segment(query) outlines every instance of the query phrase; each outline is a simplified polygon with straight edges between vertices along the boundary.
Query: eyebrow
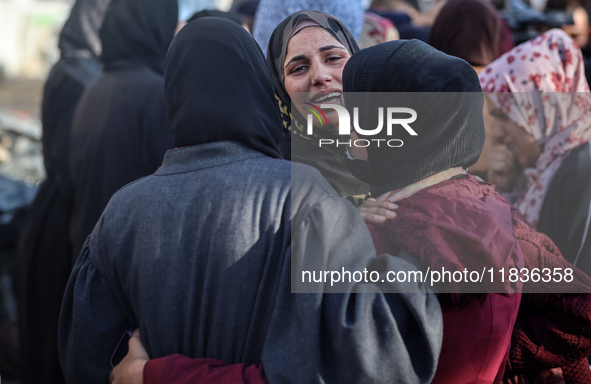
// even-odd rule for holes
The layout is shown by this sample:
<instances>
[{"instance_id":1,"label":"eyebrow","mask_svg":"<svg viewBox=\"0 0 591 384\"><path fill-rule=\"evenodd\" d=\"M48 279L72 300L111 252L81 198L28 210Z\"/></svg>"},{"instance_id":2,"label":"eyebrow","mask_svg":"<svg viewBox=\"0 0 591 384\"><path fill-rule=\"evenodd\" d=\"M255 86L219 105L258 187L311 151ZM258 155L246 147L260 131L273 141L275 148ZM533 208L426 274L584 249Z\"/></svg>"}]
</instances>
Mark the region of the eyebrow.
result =
<instances>
[{"instance_id":1,"label":"eyebrow","mask_svg":"<svg viewBox=\"0 0 591 384\"><path fill-rule=\"evenodd\" d=\"M319 47L318 52L322 53L328 51L332 49L340 49L345 50L347 49L341 46L331 45L326 45L328 46ZM284 69L288 67L292 62L303 60L307 58L306 55L300 55L293 57L289 62L285 64Z\"/></svg>"},{"instance_id":2,"label":"eyebrow","mask_svg":"<svg viewBox=\"0 0 591 384\"><path fill-rule=\"evenodd\" d=\"M321 53L332 49L341 49L346 50L345 48L341 46L332 45L329 45L322 47L317 50Z\"/></svg>"},{"instance_id":3,"label":"eyebrow","mask_svg":"<svg viewBox=\"0 0 591 384\"><path fill-rule=\"evenodd\" d=\"M306 59L306 55L300 55L293 57L289 62L285 64L284 69L288 67L292 62L298 61Z\"/></svg>"}]
</instances>

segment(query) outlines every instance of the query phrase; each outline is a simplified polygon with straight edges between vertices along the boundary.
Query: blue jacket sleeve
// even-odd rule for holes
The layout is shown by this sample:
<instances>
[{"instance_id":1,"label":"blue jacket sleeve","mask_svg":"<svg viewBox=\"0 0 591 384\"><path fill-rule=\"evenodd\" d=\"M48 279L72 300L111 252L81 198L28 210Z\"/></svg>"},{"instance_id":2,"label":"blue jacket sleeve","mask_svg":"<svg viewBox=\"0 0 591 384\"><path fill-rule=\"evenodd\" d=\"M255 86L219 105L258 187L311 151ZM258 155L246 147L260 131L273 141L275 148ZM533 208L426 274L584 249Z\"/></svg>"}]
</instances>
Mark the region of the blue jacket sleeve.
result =
<instances>
[{"instance_id":1,"label":"blue jacket sleeve","mask_svg":"<svg viewBox=\"0 0 591 384\"><path fill-rule=\"evenodd\" d=\"M64 375L66 383L108 383L109 374L111 370L110 359L120 340L120 336L127 330L132 330L136 328L125 314L107 281L99 269L92 264L91 251L88 238L76 263L67 285L62 304L59 326L58 343L60 361Z\"/></svg>"}]
</instances>

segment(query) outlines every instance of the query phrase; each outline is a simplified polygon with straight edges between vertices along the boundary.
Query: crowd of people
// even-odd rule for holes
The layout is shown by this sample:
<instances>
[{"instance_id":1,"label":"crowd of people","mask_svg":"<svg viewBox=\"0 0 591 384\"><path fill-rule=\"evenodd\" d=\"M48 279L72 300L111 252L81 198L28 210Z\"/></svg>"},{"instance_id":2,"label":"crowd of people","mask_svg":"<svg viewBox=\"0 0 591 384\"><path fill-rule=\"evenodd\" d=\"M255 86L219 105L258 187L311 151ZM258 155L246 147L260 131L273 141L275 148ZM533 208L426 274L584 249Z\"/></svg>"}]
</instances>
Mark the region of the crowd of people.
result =
<instances>
[{"instance_id":1,"label":"crowd of people","mask_svg":"<svg viewBox=\"0 0 591 384\"><path fill-rule=\"evenodd\" d=\"M361 1L267 0L237 4L235 12L201 11L180 22L178 0L76 0L60 35L61 56L46 80L42 110L44 160L47 174L31 207L20 237L17 274L22 383L531 383L591 383L591 162L591 99L582 49L564 29L550 29L515 47L508 25L490 0L445 0L433 5L402 0L374 1L366 11ZM389 278L392 273L414 276L440 270L483 273L473 284L441 284ZM398 113L415 115L413 119L382 118L381 111L404 106ZM344 271L369 273L372 279L346 280ZM350 129L342 132L342 111L350 110ZM403 120L396 137L384 125ZM304 281L311 270L325 277Z\"/></svg>"}]
</instances>

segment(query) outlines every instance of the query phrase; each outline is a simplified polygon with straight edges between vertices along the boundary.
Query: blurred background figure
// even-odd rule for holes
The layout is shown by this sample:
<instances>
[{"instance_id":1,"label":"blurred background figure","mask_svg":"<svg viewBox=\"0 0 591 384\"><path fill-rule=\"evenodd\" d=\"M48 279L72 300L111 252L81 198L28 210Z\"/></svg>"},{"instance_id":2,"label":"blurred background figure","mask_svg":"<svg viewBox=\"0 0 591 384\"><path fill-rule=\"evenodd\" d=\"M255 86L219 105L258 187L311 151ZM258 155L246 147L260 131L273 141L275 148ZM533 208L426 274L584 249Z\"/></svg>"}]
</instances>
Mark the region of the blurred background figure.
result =
<instances>
[{"instance_id":1,"label":"blurred background figure","mask_svg":"<svg viewBox=\"0 0 591 384\"><path fill-rule=\"evenodd\" d=\"M429 38L430 29L438 13L440 8L445 2L444 0L425 1L419 0L372 0L368 10L392 21L398 30L401 39L411 39L415 38L427 42Z\"/></svg>"},{"instance_id":2,"label":"blurred background figure","mask_svg":"<svg viewBox=\"0 0 591 384\"><path fill-rule=\"evenodd\" d=\"M45 178L45 169L41 146L41 126L39 114L43 81L49 68L59 57L57 46L58 35L70 9L70 4L63 1L5 0L0 3L0 117L0 372L3 382L9 382L10 378L19 375L19 336L17 320L18 311L14 287L15 267L18 256L18 238L24 224L25 215L38 189L36 183ZM35 368L43 369L39 363Z\"/></svg>"},{"instance_id":3,"label":"blurred background figure","mask_svg":"<svg viewBox=\"0 0 591 384\"><path fill-rule=\"evenodd\" d=\"M112 194L127 183L152 173L159 167L166 151L173 147L172 133L167 127L164 97L164 84L163 73L164 59L177 25L177 4L175 0L112 0L99 33L102 45L101 61L103 65L103 73L87 87L76 109L72 126L70 168L72 177L74 202L71 219L70 233L73 261L77 258L86 238L91 232Z\"/></svg>"},{"instance_id":4,"label":"blurred background figure","mask_svg":"<svg viewBox=\"0 0 591 384\"><path fill-rule=\"evenodd\" d=\"M399 39L399 33L392 21L386 18L369 11L366 11L364 15L364 23L362 32L358 42L359 46L361 49L385 42Z\"/></svg>"},{"instance_id":5,"label":"blurred background figure","mask_svg":"<svg viewBox=\"0 0 591 384\"><path fill-rule=\"evenodd\" d=\"M247 27L247 31L248 31L252 34L254 22L254 19L260 0L248 0L244 1L235 1L232 6L231 11L241 14L243 18L243 26Z\"/></svg>"},{"instance_id":6,"label":"blurred background figure","mask_svg":"<svg viewBox=\"0 0 591 384\"><path fill-rule=\"evenodd\" d=\"M101 53L101 44L98 33L110 0L77 0L59 36L60 60L54 65L45 83L41 113L43 152L46 178L39 188L21 233L17 265L17 288L19 308L20 360L21 383L60 383L64 381L57 354L57 327L62 296L72 267L71 247L68 235L73 196L69 169L70 129L75 108L85 87L101 72L101 65L98 59Z\"/></svg>"},{"instance_id":7,"label":"blurred background figure","mask_svg":"<svg viewBox=\"0 0 591 384\"><path fill-rule=\"evenodd\" d=\"M501 55L503 46L512 48L511 36L500 15L489 0L449 0L440 10L431 29L429 44L443 52L463 59L472 65L475 71L479 73L489 64ZM492 140L491 133L487 129L484 147L477 163L470 167L470 172L486 179L486 161ZM487 112L485 104L484 109L485 126L490 127L490 116Z\"/></svg>"},{"instance_id":8,"label":"blurred background figure","mask_svg":"<svg viewBox=\"0 0 591 384\"><path fill-rule=\"evenodd\" d=\"M188 22L204 17L213 17L224 18L234 22L244 27L249 33L251 32L248 25L248 20L241 14L236 12L230 11L227 12L214 9L215 10L206 10L208 9L197 12L190 17L187 21Z\"/></svg>"},{"instance_id":9,"label":"blurred background figure","mask_svg":"<svg viewBox=\"0 0 591 384\"><path fill-rule=\"evenodd\" d=\"M364 9L362 0L345 0L341 1L327 0L288 0L284 1L272 0L261 0L258 6L255 17L253 29L253 35L265 55L267 54L267 49L271 35L277 26L286 18L296 12L304 10L315 10L324 12L332 15L342 21L344 25L348 28L355 40L359 39L363 30L364 18Z\"/></svg>"},{"instance_id":10,"label":"blurred background figure","mask_svg":"<svg viewBox=\"0 0 591 384\"><path fill-rule=\"evenodd\" d=\"M71 196L69 165L70 126L74 110L85 86L100 73L102 64L98 60L101 48L98 32L109 0L5 0L0 2L0 30L2 37L0 48L0 374L4 382L17 375L23 383L44 383L63 382L56 349L57 318L63 290L71 269L72 253L68 237ZM216 1L217 5L229 7L229 1Z\"/></svg>"},{"instance_id":11,"label":"blurred background figure","mask_svg":"<svg viewBox=\"0 0 591 384\"><path fill-rule=\"evenodd\" d=\"M591 238L589 234L591 189L591 159L589 143L591 136L591 97L584 73L582 54L574 41L562 30L554 29L514 48L492 63L480 74L480 81L484 91L488 92L489 112L493 118L493 145L490 149L488 163L488 177L523 213L532 226L550 237L556 244L565 258L586 273L591 275Z\"/></svg>"},{"instance_id":12,"label":"blurred background figure","mask_svg":"<svg viewBox=\"0 0 591 384\"><path fill-rule=\"evenodd\" d=\"M179 13L178 18L179 20L184 21L188 20L192 15L200 11L205 10L212 10L217 8L216 0L178 0Z\"/></svg>"},{"instance_id":13,"label":"blurred background figure","mask_svg":"<svg viewBox=\"0 0 591 384\"><path fill-rule=\"evenodd\" d=\"M448 0L440 10L431 29L429 44L443 52L463 59L473 66L477 73L481 72L483 68L500 56L502 33L502 23L500 15L488 0Z\"/></svg>"}]
</instances>

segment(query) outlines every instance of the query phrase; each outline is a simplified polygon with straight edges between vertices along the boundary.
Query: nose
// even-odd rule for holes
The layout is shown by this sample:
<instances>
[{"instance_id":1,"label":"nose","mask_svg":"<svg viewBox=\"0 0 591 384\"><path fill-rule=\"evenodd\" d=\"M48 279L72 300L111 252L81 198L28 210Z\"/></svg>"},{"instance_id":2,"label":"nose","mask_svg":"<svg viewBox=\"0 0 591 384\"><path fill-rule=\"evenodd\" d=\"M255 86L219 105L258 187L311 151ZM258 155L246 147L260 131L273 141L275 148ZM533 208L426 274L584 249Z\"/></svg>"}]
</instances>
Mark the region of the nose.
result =
<instances>
[{"instance_id":1,"label":"nose","mask_svg":"<svg viewBox=\"0 0 591 384\"><path fill-rule=\"evenodd\" d=\"M494 118L492 124L492 130L493 138L494 138L496 142L502 143L505 141L506 135L507 135L502 123L497 120L499 119Z\"/></svg>"},{"instance_id":2,"label":"nose","mask_svg":"<svg viewBox=\"0 0 591 384\"><path fill-rule=\"evenodd\" d=\"M313 85L320 85L326 83L324 82L332 81L332 76L329 69L324 66L325 65L320 64L316 64L311 68L312 72L311 81Z\"/></svg>"}]
</instances>

